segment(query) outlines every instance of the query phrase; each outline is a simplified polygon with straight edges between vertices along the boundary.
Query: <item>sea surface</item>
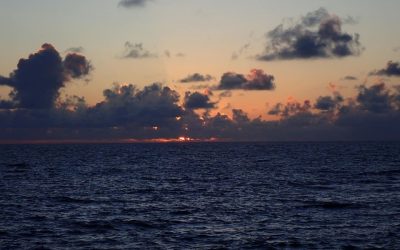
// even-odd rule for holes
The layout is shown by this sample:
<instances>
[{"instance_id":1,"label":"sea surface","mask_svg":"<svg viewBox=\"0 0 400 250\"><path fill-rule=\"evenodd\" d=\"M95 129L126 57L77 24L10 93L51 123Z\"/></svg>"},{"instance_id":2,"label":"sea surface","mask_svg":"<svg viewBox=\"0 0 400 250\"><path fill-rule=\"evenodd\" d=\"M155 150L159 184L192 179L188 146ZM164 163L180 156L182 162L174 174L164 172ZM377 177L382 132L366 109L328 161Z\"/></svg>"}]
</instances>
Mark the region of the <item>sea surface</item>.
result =
<instances>
[{"instance_id":1,"label":"sea surface","mask_svg":"<svg viewBox=\"0 0 400 250\"><path fill-rule=\"evenodd\" d=\"M66 145L0 145L0 249L400 249L400 143L348 143L201 143Z\"/></svg>"}]
</instances>

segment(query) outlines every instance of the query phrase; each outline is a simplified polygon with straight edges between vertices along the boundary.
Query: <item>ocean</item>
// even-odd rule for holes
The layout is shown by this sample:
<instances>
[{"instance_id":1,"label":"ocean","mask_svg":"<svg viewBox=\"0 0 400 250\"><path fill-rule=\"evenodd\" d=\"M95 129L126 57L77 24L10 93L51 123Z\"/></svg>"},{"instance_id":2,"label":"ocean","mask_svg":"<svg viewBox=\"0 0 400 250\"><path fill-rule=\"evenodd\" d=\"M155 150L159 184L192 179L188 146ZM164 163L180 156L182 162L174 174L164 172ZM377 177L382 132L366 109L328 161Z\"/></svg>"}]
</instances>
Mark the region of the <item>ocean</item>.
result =
<instances>
[{"instance_id":1,"label":"ocean","mask_svg":"<svg viewBox=\"0 0 400 250\"><path fill-rule=\"evenodd\" d=\"M400 249L400 143L373 142L313 143L225 143L110 144L52 145L0 145L0 249Z\"/></svg>"}]
</instances>

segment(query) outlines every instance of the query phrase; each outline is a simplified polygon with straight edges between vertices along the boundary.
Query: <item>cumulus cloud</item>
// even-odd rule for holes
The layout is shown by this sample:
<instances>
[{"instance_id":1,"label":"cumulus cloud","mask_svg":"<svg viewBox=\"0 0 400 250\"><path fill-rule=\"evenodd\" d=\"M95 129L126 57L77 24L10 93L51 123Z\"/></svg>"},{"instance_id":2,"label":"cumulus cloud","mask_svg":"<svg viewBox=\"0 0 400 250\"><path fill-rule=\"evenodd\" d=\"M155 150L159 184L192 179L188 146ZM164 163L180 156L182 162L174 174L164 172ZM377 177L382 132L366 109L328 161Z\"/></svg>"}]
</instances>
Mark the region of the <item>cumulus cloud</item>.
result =
<instances>
[{"instance_id":1,"label":"cumulus cloud","mask_svg":"<svg viewBox=\"0 0 400 250\"><path fill-rule=\"evenodd\" d=\"M80 78L85 76L89 74L93 69L93 67L90 62L88 62L85 56L74 53L71 53L66 56L63 62L63 66L66 73L73 78Z\"/></svg>"},{"instance_id":2,"label":"cumulus cloud","mask_svg":"<svg viewBox=\"0 0 400 250\"><path fill-rule=\"evenodd\" d=\"M123 53L123 58L139 59L148 58L152 58L157 57L157 54L153 53L149 51L144 48L142 43L136 43L134 44L128 41L127 41L124 46L125 48L124 55Z\"/></svg>"},{"instance_id":3,"label":"cumulus cloud","mask_svg":"<svg viewBox=\"0 0 400 250\"><path fill-rule=\"evenodd\" d=\"M248 75L239 74L232 72L227 72L223 74L218 85L214 89L221 90L239 90L237 89L246 90L271 90L275 89L275 80L274 76L266 74L263 70L259 69L252 69Z\"/></svg>"},{"instance_id":4,"label":"cumulus cloud","mask_svg":"<svg viewBox=\"0 0 400 250\"><path fill-rule=\"evenodd\" d=\"M183 106L188 109L211 109L215 108L216 103L215 102L211 102L209 95L196 92L190 93L192 92L186 92L185 95L184 100L184 104Z\"/></svg>"},{"instance_id":5,"label":"cumulus cloud","mask_svg":"<svg viewBox=\"0 0 400 250\"><path fill-rule=\"evenodd\" d=\"M393 104L392 96L389 91L386 87L384 83L379 83L381 84L376 84L370 87L363 85L359 87L359 92L357 98L358 104L359 102L361 110L366 110L371 112L378 113L387 112L393 108L392 102Z\"/></svg>"},{"instance_id":6,"label":"cumulus cloud","mask_svg":"<svg viewBox=\"0 0 400 250\"><path fill-rule=\"evenodd\" d=\"M30 55L27 59L20 59L16 69L7 77L0 76L0 85L6 85L13 89L9 95L16 106L23 108L49 108L53 107L55 102L59 96L59 90L65 86L65 83L73 79L81 78L87 76L92 69L90 62L84 56L73 53L67 55L64 60L55 48L50 44L43 44L39 51Z\"/></svg>"},{"instance_id":7,"label":"cumulus cloud","mask_svg":"<svg viewBox=\"0 0 400 250\"><path fill-rule=\"evenodd\" d=\"M335 15L331 14L323 7L317 10L309 13L297 22L292 24L288 28L281 24L271 31L267 33L267 45L264 53L257 56L258 59L267 61L276 60L299 59L324 58L340 58L359 55L363 49L360 43L358 34L350 34L342 31L342 27L344 20Z\"/></svg>"},{"instance_id":8,"label":"cumulus cloud","mask_svg":"<svg viewBox=\"0 0 400 250\"><path fill-rule=\"evenodd\" d=\"M376 70L370 73L370 75L390 76L400 76L400 63L398 62L389 61L384 69Z\"/></svg>"},{"instance_id":9,"label":"cumulus cloud","mask_svg":"<svg viewBox=\"0 0 400 250\"><path fill-rule=\"evenodd\" d=\"M183 83L198 82L205 82L210 81L214 79L215 78L208 74L205 74L205 75L198 73L192 73L194 74L190 74L184 78L179 80L179 82Z\"/></svg>"},{"instance_id":10,"label":"cumulus cloud","mask_svg":"<svg viewBox=\"0 0 400 250\"><path fill-rule=\"evenodd\" d=\"M121 0L118 5L126 8L143 7L151 0Z\"/></svg>"}]
</instances>

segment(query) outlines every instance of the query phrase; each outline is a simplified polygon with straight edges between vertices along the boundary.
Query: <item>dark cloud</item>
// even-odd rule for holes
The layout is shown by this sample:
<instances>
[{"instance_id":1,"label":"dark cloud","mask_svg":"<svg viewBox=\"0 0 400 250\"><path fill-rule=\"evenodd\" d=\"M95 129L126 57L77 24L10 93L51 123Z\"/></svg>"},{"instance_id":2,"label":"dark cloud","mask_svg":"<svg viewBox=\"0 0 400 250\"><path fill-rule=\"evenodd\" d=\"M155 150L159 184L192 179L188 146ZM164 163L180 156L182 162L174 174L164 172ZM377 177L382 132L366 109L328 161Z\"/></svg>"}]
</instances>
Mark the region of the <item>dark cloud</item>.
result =
<instances>
[{"instance_id":1,"label":"dark cloud","mask_svg":"<svg viewBox=\"0 0 400 250\"><path fill-rule=\"evenodd\" d=\"M343 76L343 80L353 81L358 80L358 78L354 76L349 75L344 77Z\"/></svg>"},{"instance_id":2,"label":"dark cloud","mask_svg":"<svg viewBox=\"0 0 400 250\"><path fill-rule=\"evenodd\" d=\"M351 35L342 31L342 25L344 21L340 18L327 12L325 9L321 8L309 13L294 24L289 27L285 27L281 24L267 34L268 43L265 52L256 58L267 61L274 60L299 59L324 58L338 58L359 55L363 49L360 43L358 34Z\"/></svg>"},{"instance_id":3,"label":"dark cloud","mask_svg":"<svg viewBox=\"0 0 400 250\"><path fill-rule=\"evenodd\" d=\"M321 96L317 99L314 107L319 110L326 111L331 111L337 109L339 106L344 100L344 98L338 93L334 93L336 94L332 97L333 96Z\"/></svg>"},{"instance_id":4,"label":"dark cloud","mask_svg":"<svg viewBox=\"0 0 400 250\"><path fill-rule=\"evenodd\" d=\"M252 141L313 140L387 140L400 139L398 128L400 124L400 91L381 84L369 86L362 86L358 88L359 93L349 101L345 101L339 93L329 96L320 97L313 103L309 101L300 102L292 101L285 104L279 104L273 107L274 114L279 115L279 120L271 121L264 120L259 117L252 119L242 109L233 109L230 116L218 113L211 116L209 112L198 114L193 109L211 107L207 94L189 93L185 94L185 100L198 100L189 108L189 101L180 106L178 93L168 87L164 87L159 84L153 84L140 89L132 85L116 85L112 88L104 91L104 100L93 106L88 106L83 98L72 96L63 101L59 101L53 109L21 109L11 110L3 109L0 113L0 140L41 140L64 139L109 140L128 139L175 138L182 136L200 139L211 138Z\"/></svg>"},{"instance_id":5,"label":"dark cloud","mask_svg":"<svg viewBox=\"0 0 400 250\"><path fill-rule=\"evenodd\" d=\"M119 6L125 7L125 8L142 7L146 5L146 3L150 1L151 0L122 0L119 2Z\"/></svg>"},{"instance_id":6,"label":"dark cloud","mask_svg":"<svg viewBox=\"0 0 400 250\"><path fill-rule=\"evenodd\" d=\"M379 70L374 71L370 73L370 75L374 75L389 76L400 76L400 63L398 62L389 61L386 66L386 68Z\"/></svg>"},{"instance_id":7,"label":"dark cloud","mask_svg":"<svg viewBox=\"0 0 400 250\"><path fill-rule=\"evenodd\" d=\"M74 53L71 53L66 56L63 62L63 66L67 74L68 75L69 75L73 78L81 78L87 75L93 70L93 66L91 64L86 58L85 56Z\"/></svg>"},{"instance_id":8,"label":"dark cloud","mask_svg":"<svg viewBox=\"0 0 400 250\"><path fill-rule=\"evenodd\" d=\"M183 53L180 52L176 54L176 57L183 57L187 56Z\"/></svg>"},{"instance_id":9,"label":"dark cloud","mask_svg":"<svg viewBox=\"0 0 400 250\"><path fill-rule=\"evenodd\" d=\"M384 83L380 83L372 86L371 87L367 87L363 85L359 87L359 92L357 98L358 104L359 102L361 110L366 110L375 113L379 113L386 112L393 109L393 97L387 89Z\"/></svg>"},{"instance_id":10,"label":"dark cloud","mask_svg":"<svg viewBox=\"0 0 400 250\"><path fill-rule=\"evenodd\" d=\"M210 81L214 79L215 78L208 74L204 75L199 73L193 73L178 81L182 83L199 82L203 82Z\"/></svg>"},{"instance_id":11,"label":"dark cloud","mask_svg":"<svg viewBox=\"0 0 400 250\"><path fill-rule=\"evenodd\" d=\"M27 59L20 59L17 66L17 69L12 72L9 77L0 77L0 85L6 85L13 89L10 94L14 106L25 108L52 108L59 95L59 90L64 87L66 82L73 78L80 78L89 74L92 68L91 64L87 60L84 56L69 53L63 61L58 51L50 44L43 44L39 51L30 55Z\"/></svg>"},{"instance_id":12,"label":"dark cloud","mask_svg":"<svg viewBox=\"0 0 400 250\"><path fill-rule=\"evenodd\" d=\"M247 76L240 74L229 72L223 74L219 83L214 89L221 90L235 90L239 89L244 90L271 90L275 89L274 76L266 74L260 69L252 69Z\"/></svg>"},{"instance_id":13,"label":"dark cloud","mask_svg":"<svg viewBox=\"0 0 400 250\"><path fill-rule=\"evenodd\" d=\"M211 102L209 95L196 92L190 93L192 92L187 92L185 93L184 102L184 107L187 109L211 109L215 108L216 103L215 102Z\"/></svg>"},{"instance_id":14,"label":"dark cloud","mask_svg":"<svg viewBox=\"0 0 400 250\"><path fill-rule=\"evenodd\" d=\"M292 101L285 103L287 104L277 103L268 113L268 114L273 115L279 115L284 117L288 117L293 116L299 113L304 113L309 112L312 106L309 100L307 100L302 103L300 103L296 101Z\"/></svg>"},{"instance_id":15,"label":"dark cloud","mask_svg":"<svg viewBox=\"0 0 400 250\"><path fill-rule=\"evenodd\" d=\"M141 59L146 58L152 58L157 57L157 54L151 52L145 49L144 48L142 43L136 43L134 44L128 41L127 41L124 46L125 46L125 51L123 55L123 59L124 58Z\"/></svg>"}]
</instances>

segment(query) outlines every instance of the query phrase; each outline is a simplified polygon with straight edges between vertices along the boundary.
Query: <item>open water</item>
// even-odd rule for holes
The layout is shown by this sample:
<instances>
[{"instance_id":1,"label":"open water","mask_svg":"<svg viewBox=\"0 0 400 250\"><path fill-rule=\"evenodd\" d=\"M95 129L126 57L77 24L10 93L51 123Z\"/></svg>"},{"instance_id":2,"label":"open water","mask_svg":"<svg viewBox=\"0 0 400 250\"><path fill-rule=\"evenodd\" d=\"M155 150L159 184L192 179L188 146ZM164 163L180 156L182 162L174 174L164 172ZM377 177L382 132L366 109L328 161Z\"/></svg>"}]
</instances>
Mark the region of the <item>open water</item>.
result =
<instances>
[{"instance_id":1,"label":"open water","mask_svg":"<svg viewBox=\"0 0 400 250\"><path fill-rule=\"evenodd\" d=\"M400 143L171 143L165 144L46 145L0 145L0 249L400 249Z\"/></svg>"}]
</instances>

